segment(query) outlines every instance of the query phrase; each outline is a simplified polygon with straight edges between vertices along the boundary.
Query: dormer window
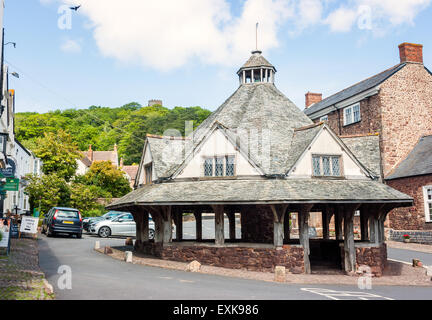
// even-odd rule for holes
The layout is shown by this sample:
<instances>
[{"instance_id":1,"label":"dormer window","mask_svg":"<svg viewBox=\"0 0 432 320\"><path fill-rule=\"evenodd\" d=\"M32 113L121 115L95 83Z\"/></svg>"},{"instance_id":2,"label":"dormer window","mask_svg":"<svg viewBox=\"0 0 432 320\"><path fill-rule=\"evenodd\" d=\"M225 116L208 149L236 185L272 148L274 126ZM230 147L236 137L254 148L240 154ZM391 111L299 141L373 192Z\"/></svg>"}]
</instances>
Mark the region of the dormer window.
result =
<instances>
[{"instance_id":1,"label":"dormer window","mask_svg":"<svg viewBox=\"0 0 432 320\"><path fill-rule=\"evenodd\" d=\"M313 176L318 177L341 177L341 157L332 155L314 155L312 158Z\"/></svg>"},{"instance_id":2,"label":"dormer window","mask_svg":"<svg viewBox=\"0 0 432 320\"><path fill-rule=\"evenodd\" d=\"M218 177L231 176L235 176L235 156L226 155L228 156L225 156L208 157L204 159L203 171L205 177Z\"/></svg>"}]
</instances>

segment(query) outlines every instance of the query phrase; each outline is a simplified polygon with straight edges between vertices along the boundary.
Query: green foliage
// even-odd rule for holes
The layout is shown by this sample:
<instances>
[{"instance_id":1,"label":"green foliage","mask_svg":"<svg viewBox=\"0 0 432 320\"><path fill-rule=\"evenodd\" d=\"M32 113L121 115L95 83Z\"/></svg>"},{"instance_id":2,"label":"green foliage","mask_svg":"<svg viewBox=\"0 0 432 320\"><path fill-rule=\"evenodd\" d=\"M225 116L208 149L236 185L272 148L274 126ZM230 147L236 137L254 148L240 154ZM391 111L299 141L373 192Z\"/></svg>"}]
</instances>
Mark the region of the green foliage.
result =
<instances>
[{"instance_id":1,"label":"green foliage","mask_svg":"<svg viewBox=\"0 0 432 320\"><path fill-rule=\"evenodd\" d=\"M176 129L181 135L185 135L185 121L193 121L194 129L210 115L210 111L197 107L191 107L187 108L177 107L170 109L157 105L149 107L142 107L139 103L133 102L118 108L109 108L97 106L92 106L88 109L70 109L62 111L58 110L44 114L32 113L16 113L16 138L32 151L46 143L40 139L47 139L53 143L53 138L60 134L61 139L65 138L61 131L67 132L71 137L73 143L82 151L86 151L91 143L93 150L105 151L112 150L115 143L119 146L119 156L123 157L125 165L129 165L133 163L139 163L145 139L147 133L162 135L167 129ZM54 173L56 169L48 164L47 171ZM66 169L62 174L70 175ZM42 138L46 134L49 138Z\"/></svg>"},{"instance_id":2,"label":"green foliage","mask_svg":"<svg viewBox=\"0 0 432 320\"><path fill-rule=\"evenodd\" d=\"M28 175L27 178L28 183L25 190L29 197L31 208L40 208L40 213L47 213L53 206L64 206L66 207L70 205L71 190L68 184L64 178L55 173L45 174L39 177L34 175Z\"/></svg>"},{"instance_id":3,"label":"green foliage","mask_svg":"<svg viewBox=\"0 0 432 320\"><path fill-rule=\"evenodd\" d=\"M115 198L121 197L126 194L132 191L129 182L122 171L113 166L113 164L109 161L103 161L101 162L94 162L91 166L88 172L81 178L85 184L89 187L96 188Z\"/></svg>"},{"instance_id":4,"label":"green foliage","mask_svg":"<svg viewBox=\"0 0 432 320\"><path fill-rule=\"evenodd\" d=\"M62 130L58 130L58 133L49 132L44 134L44 136L36 139L36 145L33 149L35 155L43 161L43 172L48 175L54 173L61 177L65 178L68 182L75 173L77 168L77 164L76 160L81 157L79 153L76 145L72 140L71 135Z\"/></svg>"}]
</instances>

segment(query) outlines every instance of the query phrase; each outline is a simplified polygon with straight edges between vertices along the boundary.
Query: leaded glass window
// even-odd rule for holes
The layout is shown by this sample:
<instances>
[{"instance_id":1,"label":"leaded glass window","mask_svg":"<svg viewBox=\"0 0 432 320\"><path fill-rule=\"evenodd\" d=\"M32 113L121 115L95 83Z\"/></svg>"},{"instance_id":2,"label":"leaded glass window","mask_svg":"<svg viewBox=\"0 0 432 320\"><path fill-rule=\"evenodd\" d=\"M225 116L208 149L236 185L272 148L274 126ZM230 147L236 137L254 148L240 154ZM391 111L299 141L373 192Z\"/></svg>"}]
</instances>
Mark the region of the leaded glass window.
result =
<instances>
[{"instance_id":1,"label":"leaded glass window","mask_svg":"<svg viewBox=\"0 0 432 320\"><path fill-rule=\"evenodd\" d=\"M215 159L215 176L223 176L224 162L224 158L220 157L216 158Z\"/></svg>"},{"instance_id":2,"label":"leaded glass window","mask_svg":"<svg viewBox=\"0 0 432 320\"><path fill-rule=\"evenodd\" d=\"M320 157L314 156L313 159L313 168L314 176L320 176L321 174Z\"/></svg>"},{"instance_id":3,"label":"leaded glass window","mask_svg":"<svg viewBox=\"0 0 432 320\"><path fill-rule=\"evenodd\" d=\"M340 156L326 156L328 155L320 156L316 155L312 157L313 163L313 176L325 176L327 177L332 176L336 177L341 176L340 160Z\"/></svg>"},{"instance_id":4,"label":"leaded glass window","mask_svg":"<svg viewBox=\"0 0 432 320\"><path fill-rule=\"evenodd\" d=\"M213 176L213 158L206 158L204 162L204 176Z\"/></svg>"},{"instance_id":5,"label":"leaded glass window","mask_svg":"<svg viewBox=\"0 0 432 320\"><path fill-rule=\"evenodd\" d=\"M340 164L339 157L332 157L332 175L335 176L340 176Z\"/></svg>"},{"instance_id":6,"label":"leaded glass window","mask_svg":"<svg viewBox=\"0 0 432 320\"><path fill-rule=\"evenodd\" d=\"M330 157L324 157L322 158L323 166L323 175L326 176L330 176L331 174L330 161Z\"/></svg>"},{"instance_id":7,"label":"leaded glass window","mask_svg":"<svg viewBox=\"0 0 432 320\"><path fill-rule=\"evenodd\" d=\"M227 157L226 158L226 176L234 176L234 162L235 158L233 156L229 156Z\"/></svg>"}]
</instances>

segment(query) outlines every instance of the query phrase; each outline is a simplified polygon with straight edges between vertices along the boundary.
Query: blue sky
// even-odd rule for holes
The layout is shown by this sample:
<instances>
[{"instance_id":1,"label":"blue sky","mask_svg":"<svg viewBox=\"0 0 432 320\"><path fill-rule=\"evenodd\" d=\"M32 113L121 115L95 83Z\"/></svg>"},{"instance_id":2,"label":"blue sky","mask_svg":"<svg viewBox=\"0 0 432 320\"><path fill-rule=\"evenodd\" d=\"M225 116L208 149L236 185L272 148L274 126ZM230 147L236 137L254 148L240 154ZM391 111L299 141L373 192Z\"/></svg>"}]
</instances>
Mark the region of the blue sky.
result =
<instances>
[{"instance_id":1,"label":"blue sky","mask_svg":"<svg viewBox=\"0 0 432 320\"><path fill-rule=\"evenodd\" d=\"M265 57L277 67L276 86L300 108L304 108L304 95L307 91L320 92L327 96L392 66L399 62L398 44L406 41L424 44L424 64L432 69L432 6L429 0L349 0L345 1L327 0L183 0L175 2L163 0L157 2L142 0L86 0L78 1L34 0L18 1L6 0L5 17L5 41L17 42L16 50L11 46L5 47L5 58L11 70L20 73L20 79L10 78L10 88L16 89L16 111L46 112L50 110L72 108L86 108L92 105L115 107L134 101L145 105L149 99L162 99L167 107L200 105L213 111L239 87L236 72L255 47L255 22L260 21L259 46ZM63 3L84 5L78 12L73 12L71 29L61 30L57 22L63 15L57 11Z\"/></svg>"}]
</instances>

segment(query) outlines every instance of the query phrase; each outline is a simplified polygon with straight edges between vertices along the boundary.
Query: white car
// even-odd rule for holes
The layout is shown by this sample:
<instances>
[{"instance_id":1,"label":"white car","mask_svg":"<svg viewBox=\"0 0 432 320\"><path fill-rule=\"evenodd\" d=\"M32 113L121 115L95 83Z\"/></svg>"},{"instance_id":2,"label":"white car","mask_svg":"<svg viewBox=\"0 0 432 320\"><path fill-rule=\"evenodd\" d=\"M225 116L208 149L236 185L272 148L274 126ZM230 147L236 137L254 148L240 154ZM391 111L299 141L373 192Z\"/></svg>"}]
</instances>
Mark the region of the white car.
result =
<instances>
[{"instance_id":1,"label":"white car","mask_svg":"<svg viewBox=\"0 0 432 320\"><path fill-rule=\"evenodd\" d=\"M106 238L112 236L136 236L136 224L133 218L132 214L128 213L127 214L121 215L115 218L110 220L106 220L98 221L90 226L89 229L90 232L98 235L103 238ZM155 226L153 220L149 220L149 238L154 240Z\"/></svg>"}]
</instances>

